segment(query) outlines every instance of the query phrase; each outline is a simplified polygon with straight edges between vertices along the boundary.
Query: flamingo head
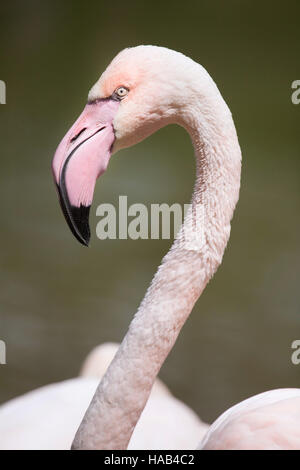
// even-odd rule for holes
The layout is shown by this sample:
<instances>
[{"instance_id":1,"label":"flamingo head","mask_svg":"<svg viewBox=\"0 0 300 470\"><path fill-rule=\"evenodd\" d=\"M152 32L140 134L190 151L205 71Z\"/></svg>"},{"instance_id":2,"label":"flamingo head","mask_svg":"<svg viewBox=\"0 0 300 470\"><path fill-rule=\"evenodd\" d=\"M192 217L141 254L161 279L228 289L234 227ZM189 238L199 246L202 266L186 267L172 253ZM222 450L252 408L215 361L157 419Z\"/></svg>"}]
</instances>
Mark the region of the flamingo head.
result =
<instances>
[{"instance_id":1,"label":"flamingo head","mask_svg":"<svg viewBox=\"0 0 300 470\"><path fill-rule=\"evenodd\" d=\"M140 46L124 50L117 55L89 92L88 101L82 113L60 143L53 158L52 168L61 206L67 222L71 230L80 243L87 246L90 238L89 219L89 212L92 201L96 180L106 170L111 154L122 148L134 145L166 124L178 121L180 108L189 106L185 91L187 86L186 81L187 68L195 63L181 54L168 49L154 46Z\"/></svg>"}]
</instances>

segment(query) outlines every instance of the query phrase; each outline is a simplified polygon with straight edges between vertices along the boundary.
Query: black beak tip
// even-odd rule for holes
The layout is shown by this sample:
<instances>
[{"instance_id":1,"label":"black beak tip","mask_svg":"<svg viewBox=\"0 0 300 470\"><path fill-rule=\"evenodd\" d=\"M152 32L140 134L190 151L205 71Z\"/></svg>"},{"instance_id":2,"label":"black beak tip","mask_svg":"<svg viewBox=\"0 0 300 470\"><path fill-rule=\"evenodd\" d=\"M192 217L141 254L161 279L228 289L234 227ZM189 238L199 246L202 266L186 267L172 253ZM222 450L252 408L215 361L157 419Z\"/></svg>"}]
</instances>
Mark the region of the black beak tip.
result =
<instances>
[{"instance_id":1,"label":"black beak tip","mask_svg":"<svg viewBox=\"0 0 300 470\"><path fill-rule=\"evenodd\" d=\"M79 240L78 238L78 240L83 246L88 247L89 247L90 236L88 239L84 240L85 239Z\"/></svg>"},{"instance_id":2,"label":"black beak tip","mask_svg":"<svg viewBox=\"0 0 300 470\"><path fill-rule=\"evenodd\" d=\"M60 204L65 218L71 231L77 240L83 245L87 247L89 246L90 236L89 218L90 206L86 206L81 204L79 207L71 205L69 202L68 197L64 197L65 195L61 189L58 184L57 186L59 197Z\"/></svg>"},{"instance_id":3,"label":"black beak tip","mask_svg":"<svg viewBox=\"0 0 300 470\"><path fill-rule=\"evenodd\" d=\"M72 232L78 241L83 245L87 247L89 246L90 236L89 218L90 206L79 205L81 207L70 206L69 213L70 217L70 221L67 220Z\"/></svg>"}]
</instances>

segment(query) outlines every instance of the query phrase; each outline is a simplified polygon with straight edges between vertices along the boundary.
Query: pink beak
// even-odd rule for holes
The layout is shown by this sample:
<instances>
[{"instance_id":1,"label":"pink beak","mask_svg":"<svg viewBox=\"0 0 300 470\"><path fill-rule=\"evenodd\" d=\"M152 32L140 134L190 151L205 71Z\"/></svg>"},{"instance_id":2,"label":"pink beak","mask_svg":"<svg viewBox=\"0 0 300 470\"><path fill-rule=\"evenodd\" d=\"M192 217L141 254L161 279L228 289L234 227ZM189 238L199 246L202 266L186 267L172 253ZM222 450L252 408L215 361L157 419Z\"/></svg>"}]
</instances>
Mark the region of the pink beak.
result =
<instances>
[{"instance_id":1,"label":"pink beak","mask_svg":"<svg viewBox=\"0 0 300 470\"><path fill-rule=\"evenodd\" d=\"M52 168L62 210L70 229L79 242L87 246L90 238L89 213L97 178L106 170L111 154L111 150L115 139L113 125L113 121L120 103L112 98L108 98L87 104L82 113L60 143L55 153L52 164Z\"/></svg>"}]
</instances>

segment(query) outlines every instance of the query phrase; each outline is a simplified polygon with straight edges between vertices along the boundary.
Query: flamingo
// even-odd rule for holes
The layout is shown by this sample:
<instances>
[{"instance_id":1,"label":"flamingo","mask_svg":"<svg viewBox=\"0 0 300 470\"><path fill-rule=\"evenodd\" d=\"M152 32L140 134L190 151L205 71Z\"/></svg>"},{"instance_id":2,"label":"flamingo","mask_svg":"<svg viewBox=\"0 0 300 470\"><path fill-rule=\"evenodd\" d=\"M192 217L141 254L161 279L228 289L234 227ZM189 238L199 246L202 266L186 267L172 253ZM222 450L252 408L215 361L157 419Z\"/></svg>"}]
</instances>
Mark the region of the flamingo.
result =
<instances>
[{"instance_id":1,"label":"flamingo","mask_svg":"<svg viewBox=\"0 0 300 470\"><path fill-rule=\"evenodd\" d=\"M82 365L79 376L62 382L48 385L11 400L0 407L0 450L65 450L70 449L75 433L91 400L99 382L116 353L119 345L115 343L104 343L92 350ZM200 437L204 435L208 428L191 409L173 396L169 390L160 380L156 379L151 395L133 434L129 444L129 449L194 449L197 445Z\"/></svg>"},{"instance_id":2,"label":"flamingo","mask_svg":"<svg viewBox=\"0 0 300 470\"><path fill-rule=\"evenodd\" d=\"M111 155L124 148L136 144L162 127L173 123L184 127L191 137L196 161L196 177L191 206L171 248L163 259L129 328L111 363L99 383L73 440L72 449L127 449L140 424L159 371L197 300L220 264L230 235L231 220L239 196L241 163L241 152L232 116L215 83L203 67L181 53L157 46L139 46L123 50L118 54L89 92L87 106L58 146L53 160L52 169L61 207L71 231L81 244L88 245L90 238L89 213L97 178L106 171ZM261 434L255 426L251 427L251 419L256 420L259 409L265 412L260 432L273 430L282 419L282 412L287 413L287 421L295 411L295 404L299 405L293 391L274 390L261 399L253 398L234 407L216 421L200 445L200 449L234 447L239 439L230 437L241 427L247 427L242 445L257 448ZM293 448L295 440L283 439L279 432L276 436L278 448Z\"/></svg>"},{"instance_id":3,"label":"flamingo","mask_svg":"<svg viewBox=\"0 0 300 470\"><path fill-rule=\"evenodd\" d=\"M190 135L194 149L196 162L196 179L190 208L171 248L162 261L118 351L97 389L73 442L72 449L126 449L150 394L155 379L195 303L220 264L230 233L230 224L239 195L241 164L241 153L236 131L230 111L213 80L203 67L184 55L166 48L154 46L140 46L123 50L118 54L89 92L87 104L82 113L60 143L55 154L52 167L60 203L69 227L80 243L88 245L90 237L88 218L96 180L106 169L111 155L123 148L136 144L162 127L172 123L182 125Z\"/></svg>"},{"instance_id":4,"label":"flamingo","mask_svg":"<svg viewBox=\"0 0 300 470\"><path fill-rule=\"evenodd\" d=\"M211 426L200 444L199 449L204 450L300 450L300 389L277 389L258 394L239 403L223 413Z\"/></svg>"}]
</instances>

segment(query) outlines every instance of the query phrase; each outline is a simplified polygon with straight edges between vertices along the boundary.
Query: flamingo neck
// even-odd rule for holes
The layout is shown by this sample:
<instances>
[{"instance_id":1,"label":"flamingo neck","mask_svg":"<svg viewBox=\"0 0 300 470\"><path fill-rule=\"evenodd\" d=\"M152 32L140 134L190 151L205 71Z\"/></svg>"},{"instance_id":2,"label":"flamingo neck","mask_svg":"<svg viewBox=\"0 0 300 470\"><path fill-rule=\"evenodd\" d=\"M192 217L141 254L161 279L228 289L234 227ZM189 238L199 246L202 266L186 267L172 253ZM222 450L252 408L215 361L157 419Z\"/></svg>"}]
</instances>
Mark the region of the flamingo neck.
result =
<instances>
[{"instance_id":1,"label":"flamingo neck","mask_svg":"<svg viewBox=\"0 0 300 470\"><path fill-rule=\"evenodd\" d=\"M163 259L118 351L108 370L101 381L76 435L72 449L126 449L134 429L147 401L157 374L173 346L182 327L189 315L196 301L221 262L230 232L230 223L238 197L240 181L241 155L235 129L230 112L213 82L210 88L214 91L198 106L194 106L183 113L178 121L190 134L195 151L196 163L196 180L190 209L171 249Z\"/></svg>"}]
</instances>

